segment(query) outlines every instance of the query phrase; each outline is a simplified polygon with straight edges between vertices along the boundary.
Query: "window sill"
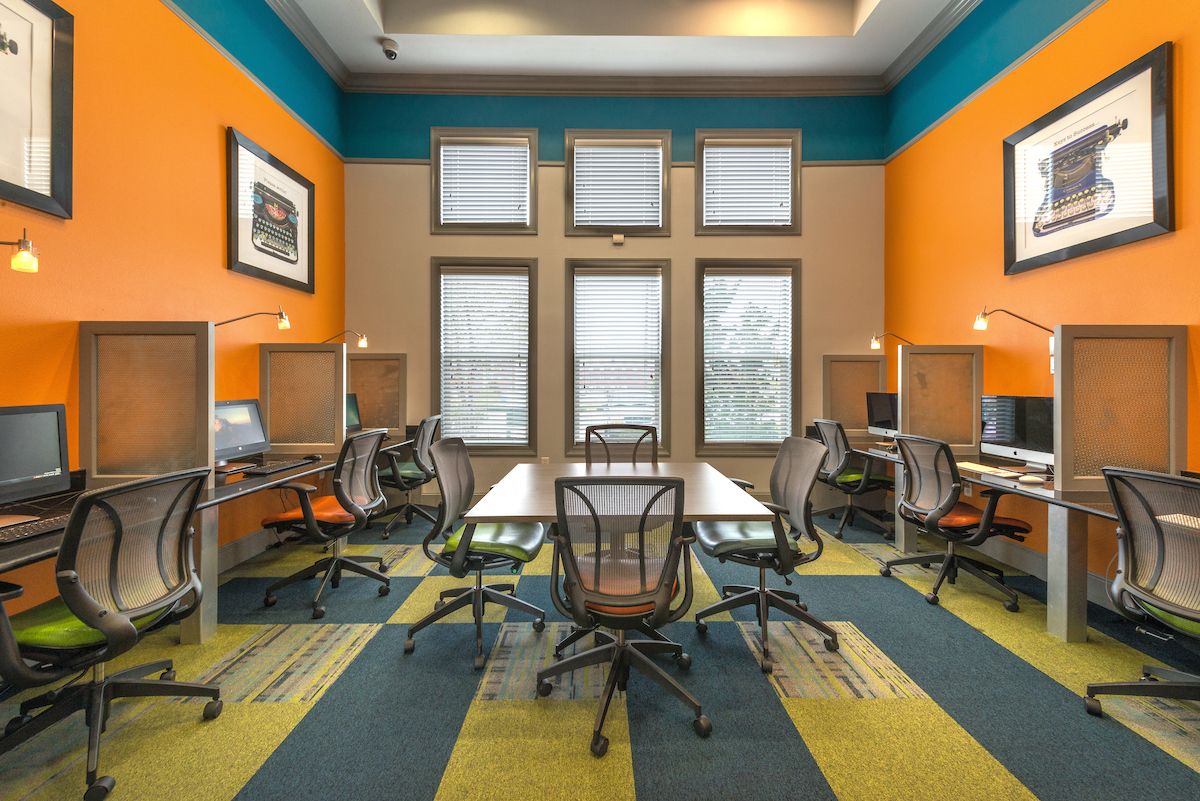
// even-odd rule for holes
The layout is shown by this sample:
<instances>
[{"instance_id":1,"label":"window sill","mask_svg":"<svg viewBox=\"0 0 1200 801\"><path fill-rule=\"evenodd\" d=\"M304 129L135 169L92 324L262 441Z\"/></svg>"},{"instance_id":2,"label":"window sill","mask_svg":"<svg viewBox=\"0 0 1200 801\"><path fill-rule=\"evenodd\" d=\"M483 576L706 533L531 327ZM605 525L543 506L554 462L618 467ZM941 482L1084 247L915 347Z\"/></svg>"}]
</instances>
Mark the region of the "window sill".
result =
<instances>
[{"instance_id":1,"label":"window sill","mask_svg":"<svg viewBox=\"0 0 1200 801\"><path fill-rule=\"evenodd\" d=\"M775 458L782 443L766 443L762 444L742 443L709 443L698 446L696 456L750 457Z\"/></svg>"},{"instance_id":2,"label":"window sill","mask_svg":"<svg viewBox=\"0 0 1200 801\"><path fill-rule=\"evenodd\" d=\"M467 443L468 454L472 457L502 456L513 457L524 457L537 456L537 449L529 445L472 445Z\"/></svg>"}]
</instances>

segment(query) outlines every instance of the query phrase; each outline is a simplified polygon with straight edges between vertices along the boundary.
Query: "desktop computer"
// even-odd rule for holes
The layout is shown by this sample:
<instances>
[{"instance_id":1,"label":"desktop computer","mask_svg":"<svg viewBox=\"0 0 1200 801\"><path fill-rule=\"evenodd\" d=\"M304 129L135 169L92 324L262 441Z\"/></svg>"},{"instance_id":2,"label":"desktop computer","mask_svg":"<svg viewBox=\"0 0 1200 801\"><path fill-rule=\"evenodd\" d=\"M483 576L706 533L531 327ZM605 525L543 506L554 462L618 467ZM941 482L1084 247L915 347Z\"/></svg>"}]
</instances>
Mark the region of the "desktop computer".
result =
<instances>
[{"instance_id":1,"label":"desktop computer","mask_svg":"<svg viewBox=\"0 0 1200 801\"><path fill-rule=\"evenodd\" d=\"M13 504L67 491L71 488L64 404L12 407L0 407L0 503ZM14 539L11 527L44 522L37 515L5 513L0 509L0 540Z\"/></svg>"},{"instance_id":2,"label":"desktop computer","mask_svg":"<svg viewBox=\"0 0 1200 801\"><path fill-rule=\"evenodd\" d=\"M262 415L257 399L217 401L215 405L214 422L215 462L219 472L233 472L242 468L253 466L252 463L233 463L229 460L266 453L270 450L270 443L262 423Z\"/></svg>"},{"instance_id":3,"label":"desktop computer","mask_svg":"<svg viewBox=\"0 0 1200 801\"><path fill-rule=\"evenodd\" d=\"M898 397L896 393L867 392L866 397L868 426L867 431L872 434L885 437L894 437L898 432L899 415L898 410Z\"/></svg>"},{"instance_id":4,"label":"desktop computer","mask_svg":"<svg viewBox=\"0 0 1200 801\"><path fill-rule=\"evenodd\" d=\"M357 396L354 392L346 394L346 411L345 420L347 433L357 433L363 430Z\"/></svg>"},{"instance_id":5,"label":"desktop computer","mask_svg":"<svg viewBox=\"0 0 1200 801\"><path fill-rule=\"evenodd\" d=\"M983 395L982 400L982 420L981 453L1025 462L1027 467L1042 472L1054 466L1054 399L1050 397Z\"/></svg>"}]
</instances>

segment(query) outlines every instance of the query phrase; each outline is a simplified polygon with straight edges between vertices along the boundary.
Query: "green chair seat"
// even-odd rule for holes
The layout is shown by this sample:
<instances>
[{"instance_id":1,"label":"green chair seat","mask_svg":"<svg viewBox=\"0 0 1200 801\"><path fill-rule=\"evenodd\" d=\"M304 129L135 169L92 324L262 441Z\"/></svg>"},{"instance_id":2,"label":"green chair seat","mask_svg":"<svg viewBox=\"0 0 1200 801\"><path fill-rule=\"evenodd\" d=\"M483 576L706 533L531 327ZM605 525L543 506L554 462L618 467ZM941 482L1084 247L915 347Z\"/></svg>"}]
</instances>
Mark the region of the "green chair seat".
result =
<instances>
[{"instance_id":1,"label":"green chair seat","mask_svg":"<svg viewBox=\"0 0 1200 801\"><path fill-rule=\"evenodd\" d=\"M847 484L856 484L862 480L863 472L859 471L857 472L848 472L840 474L836 479L838 483ZM887 475L873 475L870 480L874 482L894 483L894 478Z\"/></svg>"},{"instance_id":2,"label":"green chair seat","mask_svg":"<svg viewBox=\"0 0 1200 801\"><path fill-rule=\"evenodd\" d=\"M1184 618L1153 606L1145 601L1138 600L1138 604L1149 614L1168 626L1196 638L1200 638L1200 621Z\"/></svg>"},{"instance_id":3,"label":"green chair seat","mask_svg":"<svg viewBox=\"0 0 1200 801\"><path fill-rule=\"evenodd\" d=\"M106 641L102 632L92 628L75 616L61 599L56 599L14 616L11 621L16 641L19 645L34 648L69 649L83 648L103 645ZM146 629L165 615L170 609L165 609L133 620L134 626L140 631Z\"/></svg>"},{"instance_id":4,"label":"green chair seat","mask_svg":"<svg viewBox=\"0 0 1200 801\"><path fill-rule=\"evenodd\" d=\"M763 521L747 522L720 522L697 522L692 525L697 541L706 554L717 557L741 551L775 550L777 546L772 523ZM787 539L793 551L798 550L798 544L789 536Z\"/></svg>"},{"instance_id":5,"label":"green chair seat","mask_svg":"<svg viewBox=\"0 0 1200 801\"><path fill-rule=\"evenodd\" d=\"M521 562L529 562L536 557L544 541L544 529L541 523L516 523L506 524L482 523L476 525L470 544L470 551L505 556ZM451 556L457 549L466 526L462 525L446 541L442 551L444 556Z\"/></svg>"},{"instance_id":6,"label":"green chair seat","mask_svg":"<svg viewBox=\"0 0 1200 801\"><path fill-rule=\"evenodd\" d=\"M421 480L426 478L425 473L417 467L415 463L411 462L404 462L399 464L399 474L400 478L410 480ZM391 466L379 469L379 476L382 478L389 478L393 477L393 470Z\"/></svg>"}]
</instances>

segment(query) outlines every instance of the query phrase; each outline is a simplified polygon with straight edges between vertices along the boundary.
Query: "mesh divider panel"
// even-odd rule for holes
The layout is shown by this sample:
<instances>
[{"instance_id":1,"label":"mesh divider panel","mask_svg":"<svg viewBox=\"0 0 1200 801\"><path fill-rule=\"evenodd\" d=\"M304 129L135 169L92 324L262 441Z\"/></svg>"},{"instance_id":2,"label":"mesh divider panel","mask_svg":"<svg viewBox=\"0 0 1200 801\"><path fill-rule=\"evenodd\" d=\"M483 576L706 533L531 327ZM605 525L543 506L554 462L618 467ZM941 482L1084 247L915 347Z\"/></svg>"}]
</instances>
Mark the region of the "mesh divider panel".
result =
<instances>
[{"instance_id":1,"label":"mesh divider panel","mask_svg":"<svg viewBox=\"0 0 1200 801\"><path fill-rule=\"evenodd\" d=\"M336 425L340 395L336 388L337 372L337 355L331 351L272 351L270 355L270 380L269 395L270 435L272 443L332 443L337 441Z\"/></svg>"},{"instance_id":2,"label":"mesh divider panel","mask_svg":"<svg viewBox=\"0 0 1200 801\"><path fill-rule=\"evenodd\" d=\"M1100 476L1102 467L1114 465L1145 470L1164 471L1169 470L1170 452L1169 379L1171 363L1170 341L1164 338L1081 338L1074 341L1073 384L1073 447L1075 476Z\"/></svg>"},{"instance_id":3,"label":"mesh divider panel","mask_svg":"<svg viewBox=\"0 0 1200 801\"><path fill-rule=\"evenodd\" d=\"M1200 615L1200 489L1192 485L1182 485L1165 480L1123 475L1114 482L1115 499L1128 524L1127 574L1124 579L1135 588L1147 594L1195 611Z\"/></svg>"},{"instance_id":4,"label":"mesh divider panel","mask_svg":"<svg viewBox=\"0 0 1200 801\"><path fill-rule=\"evenodd\" d=\"M196 338L191 334L103 334L96 337L95 426L97 471L102 475L141 475L165 473L206 463L207 457L196 452Z\"/></svg>"},{"instance_id":5,"label":"mesh divider panel","mask_svg":"<svg viewBox=\"0 0 1200 801\"><path fill-rule=\"evenodd\" d=\"M906 430L946 442L958 444L975 442L979 434L973 431L975 381L974 376L974 356L963 353L913 353L908 359L908 372L905 378L905 393L908 404Z\"/></svg>"},{"instance_id":6,"label":"mesh divider panel","mask_svg":"<svg viewBox=\"0 0 1200 801\"><path fill-rule=\"evenodd\" d=\"M347 379L348 391L357 395L363 427L397 429L403 428L405 423L401 418L402 398L406 378L403 363L400 359L363 359L347 358Z\"/></svg>"},{"instance_id":7,"label":"mesh divider panel","mask_svg":"<svg viewBox=\"0 0 1200 801\"><path fill-rule=\"evenodd\" d=\"M835 361L830 361L828 377L830 384L830 407L827 415L832 419L838 420L847 430L865 429L868 423L865 397L867 392L880 392L880 370L879 363L874 361Z\"/></svg>"}]
</instances>

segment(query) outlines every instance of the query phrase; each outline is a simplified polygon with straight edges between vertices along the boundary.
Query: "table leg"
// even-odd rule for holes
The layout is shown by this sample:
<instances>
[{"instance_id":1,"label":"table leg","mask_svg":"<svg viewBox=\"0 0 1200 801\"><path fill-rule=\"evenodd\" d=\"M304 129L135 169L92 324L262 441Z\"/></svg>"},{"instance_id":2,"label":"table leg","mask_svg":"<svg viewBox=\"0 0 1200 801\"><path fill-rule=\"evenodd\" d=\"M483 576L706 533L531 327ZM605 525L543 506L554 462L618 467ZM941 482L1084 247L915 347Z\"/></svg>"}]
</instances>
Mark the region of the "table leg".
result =
<instances>
[{"instance_id":1,"label":"table leg","mask_svg":"<svg viewBox=\"0 0 1200 801\"><path fill-rule=\"evenodd\" d=\"M1047 596L1047 630L1054 637L1069 642L1085 642L1087 638L1087 515L1082 512L1050 504L1048 509Z\"/></svg>"},{"instance_id":2,"label":"table leg","mask_svg":"<svg viewBox=\"0 0 1200 801\"><path fill-rule=\"evenodd\" d=\"M896 502L895 506L894 523L895 538L894 545L902 553L915 553L918 549L918 531L916 526L899 514L899 499L903 496L904 470L899 464L895 466L895 494Z\"/></svg>"},{"instance_id":3,"label":"table leg","mask_svg":"<svg viewBox=\"0 0 1200 801\"><path fill-rule=\"evenodd\" d=\"M215 634L217 626L219 570L218 553L218 511L216 507L210 507L197 513L199 523L196 533L196 559L202 590L202 600L198 609L181 622L180 642L187 644L197 644L205 641Z\"/></svg>"}]
</instances>

